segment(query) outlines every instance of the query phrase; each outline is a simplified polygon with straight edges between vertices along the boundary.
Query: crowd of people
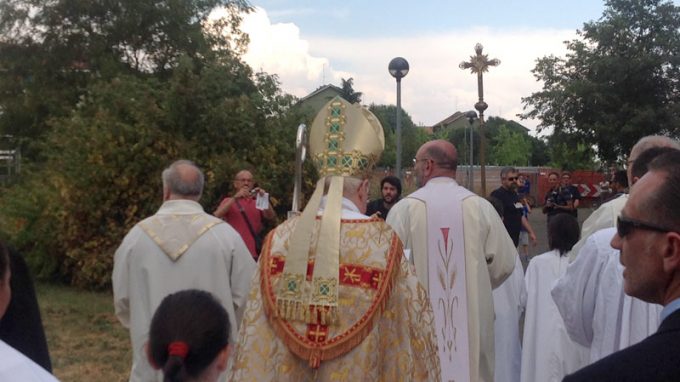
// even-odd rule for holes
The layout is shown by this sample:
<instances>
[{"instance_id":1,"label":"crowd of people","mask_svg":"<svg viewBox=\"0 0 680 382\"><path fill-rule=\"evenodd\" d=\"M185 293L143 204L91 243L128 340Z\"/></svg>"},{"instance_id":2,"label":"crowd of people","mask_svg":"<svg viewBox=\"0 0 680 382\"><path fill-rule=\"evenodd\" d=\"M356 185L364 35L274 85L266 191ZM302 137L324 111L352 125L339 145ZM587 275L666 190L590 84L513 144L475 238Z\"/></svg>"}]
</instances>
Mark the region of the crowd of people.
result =
<instances>
[{"instance_id":1,"label":"crowd of people","mask_svg":"<svg viewBox=\"0 0 680 382\"><path fill-rule=\"evenodd\" d=\"M130 381L331 381L336 380L421 381L680 381L680 355L671 350L680 338L680 148L676 140L659 136L644 137L631 149L625 180L619 171L611 175L614 193L579 226L576 215L581 197L567 172L547 174L550 187L544 198L549 252L529 258L528 245L536 245L537 236L528 219L527 182L514 167L501 169L501 186L485 199L456 183L458 152L451 142L435 139L418 148L413 169L417 190L403 197L400 179L389 175L380 182L380 198L369 203L369 177L384 148L384 133L378 119L365 108L335 97L315 117L309 136L309 152L320 178L303 211L263 235L263 222L276 220L267 192L255 184L252 170L244 169L233 176L233 189L209 215L199 203L205 182L201 168L187 160L177 160L162 172L163 203L156 213L133 226L115 253L112 281L116 317L129 331L132 350ZM0 250L0 381L54 381L34 292L21 274L27 272L4 246ZM32 337L16 336L30 331Z\"/></svg>"}]
</instances>

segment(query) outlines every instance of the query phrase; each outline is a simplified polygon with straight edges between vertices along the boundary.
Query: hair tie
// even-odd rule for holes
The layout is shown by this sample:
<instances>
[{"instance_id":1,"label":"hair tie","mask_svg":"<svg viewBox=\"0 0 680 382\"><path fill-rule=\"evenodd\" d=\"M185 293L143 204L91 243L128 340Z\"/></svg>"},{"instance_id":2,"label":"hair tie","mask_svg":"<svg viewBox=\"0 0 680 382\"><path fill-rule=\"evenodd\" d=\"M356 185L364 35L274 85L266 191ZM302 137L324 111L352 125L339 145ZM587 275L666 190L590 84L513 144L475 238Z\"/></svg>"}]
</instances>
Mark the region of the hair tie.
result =
<instances>
[{"instance_id":1,"label":"hair tie","mask_svg":"<svg viewBox=\"0 0 680 382\"><path fill-rule=\"evenodd\" d=\"M189 349L188 345L185 342L181 341L177 341L170 343L168 346L168 355L171 356L176 356L182 358L180 359L185 359L188 353Z\"/></svg>"}]
</instances>

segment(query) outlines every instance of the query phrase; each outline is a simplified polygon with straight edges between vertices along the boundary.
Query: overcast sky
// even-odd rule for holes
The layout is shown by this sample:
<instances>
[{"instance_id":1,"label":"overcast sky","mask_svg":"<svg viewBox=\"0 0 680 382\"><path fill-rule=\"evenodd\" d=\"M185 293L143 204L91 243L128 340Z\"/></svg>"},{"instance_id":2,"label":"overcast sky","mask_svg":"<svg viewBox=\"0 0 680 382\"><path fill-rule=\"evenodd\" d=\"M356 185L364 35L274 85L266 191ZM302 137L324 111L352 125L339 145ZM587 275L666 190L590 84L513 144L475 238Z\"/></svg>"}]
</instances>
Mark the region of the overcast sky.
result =
<instances>
[{"instance_id":1,"label":"overcast sky","mask_svg":"<svg viewBox=\"0 0 680 382\"><path fill-rule=\"evenodd\" d=\"M603 2L587 0L447 1L313 1L261 0L252 2L257 11L245 17L241 28L250 35L251 44L244 60L255 69L278 75L284 91L302 98L323 84L341 85L341 78L354 78L354 90L363 92L362 103L396 104L396 83L387 70L388 61L397 56L407 58L411 70L402 81L402 105L417 124L432 125L458 111L471 110L477 99L477 77L458 67L459 63L474 54L473 46L478 42L483 44L485 53L502 61L500 66L491 68L484 76L485 101L490 105L485 115L519 120L515 115L522 112L521 98L541 88L530 72L537 58L551 54L565 56L564 41L574 38L584 22L600 19L604 8ZM539 122L529 120L520 122L533 129Z\"/></svg>"}]
</instances>

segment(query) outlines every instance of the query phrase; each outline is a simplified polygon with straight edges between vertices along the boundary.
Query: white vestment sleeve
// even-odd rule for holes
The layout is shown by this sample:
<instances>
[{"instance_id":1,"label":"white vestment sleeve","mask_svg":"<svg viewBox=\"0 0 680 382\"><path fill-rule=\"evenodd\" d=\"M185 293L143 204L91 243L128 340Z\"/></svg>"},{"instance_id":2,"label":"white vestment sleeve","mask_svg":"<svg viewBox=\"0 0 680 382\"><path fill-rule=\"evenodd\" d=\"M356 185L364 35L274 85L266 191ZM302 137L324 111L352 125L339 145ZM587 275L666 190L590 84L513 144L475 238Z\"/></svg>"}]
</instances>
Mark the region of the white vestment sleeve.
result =
<instances>
[{"instance_id":1,"label":"white vestment sleeve","mask_svg":"<svg viewBox=\"0 0 680 382\"><path fill-rule=\"evenodd\" d=\"M134 227L126 236L114 255L114 267L112 275L112 281L114 304L115 314L124 327L129 328L130 324L129 288L130 284L129 278L130 274L129 265L129 257L134 243L139 235L140 231L139 227Z\"/></svg>"},{"instance_id":2,"label":"white vestment sleeve","mask_svg":"<svg viewBox=\"0 0 680 382\"><path fill-rule=\"evenodd\" d=\"M477 211L488 222L484 226L488 228L484 250L492 288L496 288L504 282L512 273L515 267L515 261L518 256L518 252L501 219L496 211L491 204L484 199L480 198Z\"/></svg>"},{"instance_id":3,"label":"white vestment sleeve","mask_svg":"<svg viewBox=\"0 0 680 382\"><path fill-rule=\"evenodd\" d=\"M411 215L408 210L409 205L408 200L402 203L398 203L394 206L392 208L386 219L386 223L393 229L402 242L404 249L410 251L414 249L410 239L410 217Z\"/></svg>"},{"instance_id":4,"label":"white vestment sleeve","mask_svg":"<svg viewBox=\"0 0 680 382\"><path fill-rule=\"evenodd\" d=\"M257 266L250 252L243 241L238 236L239 240L233 240L234 244L231 255L230 283L235 315L235 323L240 326L243 310L247 301L250 290L252 278Z\"/></svg>"},{"instance_id":5,"label":"white vestment sleeve","mask_svg":"<svg viewBox=\"0 0 680 382\"><path fill-rule=\"evenodd\" d=\"M606 228L616 227L616 220L627 200L627 195L625 194L615 199L603 204L598 208L583 222L582 226L580 239L573 247L569 254L570 261L573 261L578 254L588 238L596 232Z\"/></svg>"},{"instance_id":6,"label":"white vestment sleeve","mask_svg":"<svg viewBox=\"0 0 680 382\"><path fill-rule=\"evenodd\" d=\"M427 230L426 209L425 205L422 201L406 197L392 207L386 219L386 223L391 226L394 231L402 242L405 253L408 249L408 256L409 262L413 264L415 268L417 277L423 286L427 287L428 283L427 236Z\"/></svg>"},{"instance_id":7,"label":"white vestment sleeve","mask_svg":"<svg viewBox=\"0 0 680 382\"><path fill-rule=\"evenodd\" d=\"M554 301L564 321L568 334L572 340L584 346L590 347L593 339L593 323L597 294L601 277L607 258L598 254L598 247L595 238L591 236L586 241L575 260L568 267L564 276L558 279L551 292Z\"/></svg>"}]
</instances>

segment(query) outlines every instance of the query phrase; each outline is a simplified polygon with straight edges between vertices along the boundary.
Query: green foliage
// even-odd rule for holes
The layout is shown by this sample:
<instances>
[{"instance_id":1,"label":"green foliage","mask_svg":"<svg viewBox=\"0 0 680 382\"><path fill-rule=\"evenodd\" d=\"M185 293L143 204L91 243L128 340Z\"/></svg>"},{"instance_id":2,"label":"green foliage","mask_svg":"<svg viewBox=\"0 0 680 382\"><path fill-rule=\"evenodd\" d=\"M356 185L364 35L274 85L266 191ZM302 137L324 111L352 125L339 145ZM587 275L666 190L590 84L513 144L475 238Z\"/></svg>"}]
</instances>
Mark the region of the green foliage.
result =
<instances>
[{"instance_id":1,"label":"green foliage","mask_svg":"<svg viewBox=\"0 0 680 382\"><path fill-rule=\"evenodd\" d=\"M33 147L39 154L26 169L23 179L0 193L0 231L28 256L32 265L46 275L84 287L105 288L109 285L113 253L128 230L137 222L155 212L161 203L161 171L174 160L185 158L195 161L206 173L206 184L202 203L210 213L225 194L231 191L231 181L237 170L251 167L261 186L270 191L276 211L283 215L290 207L293 167L295 130L302 116L291 110L294 97L281 93L277 78L263 73L255 73L238 58L238 49L226 40L211 34L218 30L233 29L239 18L233 14L225 20L201 29L200 22L211 5L225 3L215 0L183 2L179 10L164 9L158 15L147 4L106 3L113 14L122 5L153 14L139 17L162 24L137 37L141 39L174 39L164 57L159 51L134 64L115 52L88 52L88 64L106 61L115 65L88 71L78 86L73 86L70 71L50 79L44 94L32 93L31 83L13 82L0 73L0 89L17 85L16 91L30 94L14 106L10 97L0 98L0 108L12 107L11 113L0 114L0 126L9 120L25 122L17 132L36 143ZM43 41L26 43L16 40L12 46L20 51L32 47L44 58L53 46ZM58 104L57 108L36 106L45 112L32 119L25 115L34 110L26 106L46 102ZM155 42L131 40L137 52L154 52ZM100 37L110 41L124 31L113 28ZM84 46L97 45L99 36L82 36ZM16 57L1 57L19 70L23 61ZM71 10L85 18L94 17L80 5ZM172 34L161 20L181 23ZM48 12L61 1L42 4L42 12ZM194 7L192 17L184 17L190 10L183 7ZM17 6L20 2L12 1L3 5Z\"/></svg>"},{"instance_id":2,"label":"green foliage","mask_svg":"<svg viewBox=\"0 0 680 382\"><path fill-rule=\"evenodd\" d=\"M530 137L532 142L532 148L530 162L531 166L547 166L550 160L550 157L548 145L544 139L540 138Z\"/></svg>"},{"instance_id":3,"label":"green foliage","mask_svg":"<svg viewBox=\"0 0 680 382\"><path fill-rule=\"evenodd\" d=\"M161 86L155 81L144 81L129 77L121 77L110 82L95 85L70 118L58 119L53 125L53 130L49 135L49 152L46 166L59 197L59 211L54 222L59 228L56 246L62 256L60 274L68 276L74 284L101 287L108 285L112 264L112 254L129 228L144 216L151 214L160 204L160 179L157 172L149 169L161 169L177 157L189 154L188 144L164 129L165 116L163 112Z\"/></svg>"},{"instance_id":4,"label":"green foliage","mask_svg":"<svg viewBox=\"0 0 680 382\"><path fill-rule=\"evenodd\" d=\"M353 88L353 77L346 80L343 77L341 80L341 88L342 92L341 97L347 101L352 104L357 103L361 103L362 92L356 92Z\"/></svg>"},{"instance_id":5,"label":"green foliage","mask_svg":"<svg viewBox=\"0 0 680 382\"><path fill-rule=\"evenodd\" d=\"M148 1L128 0L114 1L53 0L3 0L0 4L0 110L0 134L10 134L18 137L25 160L44 160L42 149L50 118L68 116L76 102L92 82L111 79L123 74L131 74L142 77L166 78L172 74L182 57L188 56L199 65L238 50L247 40L240 32L231 34L231 39L218 32L228 30L233 32L239 21L238 10L249 10L248 3L240 0L170 0ZM228 6L231 11L226 19L206 27L207 14L216 6Z\"/></svg>"},{"instance_id":6,"label":"green foliage","mask_svg":"<svg viewBox=\"0 0 680 382\"><path fill-rule=\"evenodd\" d=\"M383 127L385 134L385 149L378 165L384 167L394 167L396 162L396 117L397 109L395 105L380 105L370 104L369 109L378 119ZM411 165L411 161L414 157L419 147L430 138L422 129L415 126L410 115L402 109L401 119L402 135L401 139L402 147L402 167L406 167Z\"/></svg>"},{"instance_id":7,"label":"green foliage","mask_svg":"<svg viewBox=\"0 0 680 382\"><path fill-rule=\"evenodd\" d=\"M541 139L528 135L528 129L515 121L508 120L498 117L490 117L485 123L485 134L487 145L487 164L497 165L540 166L546 165L549 161L548 149L546 143ZM444 139L454 143L458 151L460 165L470 163L469 149L470 133L469 127L453 125L439 130L429 139ZM479 164L479 147L480 143L479 128L479 120L474 120L473 125L473 163ZM465 125L469 124L466 120Z\"/></svg>"},{"instance_id":8,"label":"green foliage","mask_svg":"<svg viewBox=\"0 0 680 382\"><path fill-rule=\"evenodd\" d=\"M579 169L589 169L596 170L599 166L593 160L588 146L584 144L578 144L575 148L564 142L557 141L550 144L550 152L552 159L548 166L555 168L559 168L571 171Z\"/></svg>"},{"instance_id":9,"label":"green foliage","mask_svg":"<svg viewBox=\"0 0 680 382\"><path fill-rule=\"evenodd\" d=\"M179 68L169 82L151 79L141 80L131 76L122 76L111 81L93 85L71 116L54 120L48 139L47 161L37 173L52 187L29 192L30 197L38 200L32 203L18 203L27 186L8 190L2 204L12 224L22 224L21 230L9 231L19 246L33 242L32 246L23 246L32 256L45 259L42 267L51 266L60 276L77 285L99 288L108 286L112 264L112 254L127 231L139 220L154 213L161 203L160 171L177 158L190 158L206 171L207 183L203 203L210 212L230 188L234 173L242 167L252 167L264 186L274 197L292 194L291 182L295 115L273 115L265 119L264 111L271 113L291 102L289 98L278 93L275 79L261 74L258 81L250 84L259 97L227 96L228 86L219 86L200 77L186 82L187 72ZM223 78L223 85L228 85L228 76L217 76L209 70L206 74L210 79ZM279 211L289 209L289 201L277 205ZM276 107L266 105L272 100L280 103ZM202 94L206 99L196 100L196 94ZM189 122L187 114L198 117ZM220 97L208 88L222 93ZM54 258L60 266L54 269ZM21 238L27 231L30 237ZM177 91L181 82L183 91ZM211 131L219 125L218 132Z\"/></svg>"},{"instance_id":10,"label":"green foliage","mask_svg":"<svg viewBox=\"0 0 680 382\"><path fill-rule=\"evenodd\" d=\"M47 178L48 174L41 174L25 169L31 174L23 178L21 182L8 189L0 189L0 234L3 240L11 241L13 245L21 250L26 258L29 265L39 277L53 276L58 269L58 250L51 245L57 242L59 227L54 223L54 219L62 212L59 206L59 196L55 189L56 185Z\"/></svg>"},{"instance_id":11,"label":"green foliage","mask_svg":"<svg viewBox=\"0 0 680 382\"><path fill-rule=\"evenodd\" d=\"M498 134L494 137L493 144L490 151L489 163L495 165L503 165L524 166L528 165L529 160L531 156L531 143L525 133L524 135L515 131L511 131L507 126L500 126L498 129Z\"/></svg>"},{"instance_id":12,"label":"green foliage","mask_svg":"<svg viewBox=\"0 0 680 382\"><path fill-rule=\"evenodd\" d=\"M526 112L523 116L542 120L539 128L552 128L555 137L572 147L582 144L582 154L587 156L598 155L601 160L613 161L626 156L632 146L640 137L651 134L679 135L680 109L680 8L669 1L655 0L608 0L602 18L584 24L578 39L566 42L568 52L565 58L550 56L539 59L533 72L536 79L543 82L543 89L523 99Z\"/></svg>"}]
</instances>

